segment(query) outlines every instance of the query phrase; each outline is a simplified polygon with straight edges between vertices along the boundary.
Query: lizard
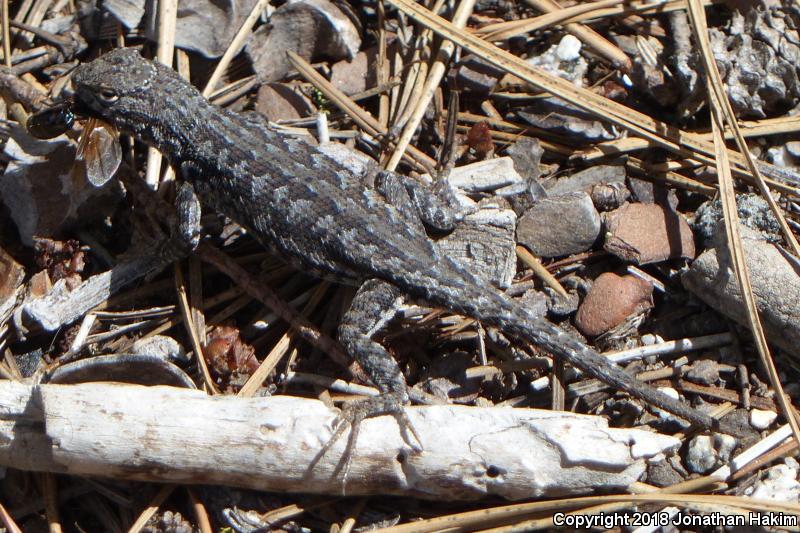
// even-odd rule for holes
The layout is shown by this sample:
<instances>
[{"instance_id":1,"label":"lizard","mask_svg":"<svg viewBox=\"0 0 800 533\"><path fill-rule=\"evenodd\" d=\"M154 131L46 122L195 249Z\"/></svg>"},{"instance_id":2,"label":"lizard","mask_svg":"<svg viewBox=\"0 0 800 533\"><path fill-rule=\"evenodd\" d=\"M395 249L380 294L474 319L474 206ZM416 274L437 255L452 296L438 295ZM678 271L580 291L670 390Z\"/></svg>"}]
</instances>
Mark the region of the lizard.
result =
<instances>
[{"instance_id":1,"label":"lizard","mask_svg":"<svg viewBox=\"0 0 800 533\"><path fill-rule=\"evenodd\" d=\"M362 419L391 413L404 430L411 429L403 408L410 402L406 381L396 360L374 337L399 311L401 303L409 299L425 302L495 327L517 342L529 342L613 387L707 429L732 432L717 420L636 379L572 335L493 288L452 259L439 252L426 230L426 224L448 227L455 223L435 209L434 195L420 194L414 179L391 172L380 173L372 186L307 142L279 134L262 121L215 106L171 68L144 58L133 48L120 48L78 66L72 73L74 108L79 115L99 118L163 153L182 180L175 197L179 212L194 213L179 225L190 250L199 243L199 206L215 210L249 230L264 245L301 271L358 288L349 309L344 314L338 329L339 340L381 392L379 396L344 404L341 427L350 425L352 440Z\"/></svg>"}]
</instances>

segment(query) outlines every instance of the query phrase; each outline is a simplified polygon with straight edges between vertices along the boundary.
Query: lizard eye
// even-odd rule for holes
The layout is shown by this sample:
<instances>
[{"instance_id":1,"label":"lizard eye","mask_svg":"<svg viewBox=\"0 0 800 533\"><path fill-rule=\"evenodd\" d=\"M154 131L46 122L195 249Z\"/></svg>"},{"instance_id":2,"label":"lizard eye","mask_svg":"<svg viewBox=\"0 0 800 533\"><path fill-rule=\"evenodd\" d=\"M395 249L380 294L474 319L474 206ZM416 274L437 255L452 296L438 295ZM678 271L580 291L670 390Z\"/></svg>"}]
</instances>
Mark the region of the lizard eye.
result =
<instances>
[{"instance_id":1,"label":"lizard eye","mask_svg":"<svg viewBox=\"0 0 800 533\"><path fill-rule=\"evenodd\" d=\"M107 104L111 104L115 102L119 97L117 93L113 89L107 88L101 88L97 94L99 98L103 103Z\"/></svg>"}]
</instances>

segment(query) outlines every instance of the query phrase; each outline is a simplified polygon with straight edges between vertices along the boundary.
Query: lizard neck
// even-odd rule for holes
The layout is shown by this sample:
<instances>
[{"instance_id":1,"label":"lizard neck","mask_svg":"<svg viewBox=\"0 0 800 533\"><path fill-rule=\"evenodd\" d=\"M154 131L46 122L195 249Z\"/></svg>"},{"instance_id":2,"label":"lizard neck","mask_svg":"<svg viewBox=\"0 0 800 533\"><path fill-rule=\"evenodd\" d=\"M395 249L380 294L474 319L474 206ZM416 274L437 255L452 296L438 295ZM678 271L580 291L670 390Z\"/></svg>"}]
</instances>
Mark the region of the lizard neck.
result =
<instances>
[{"instance_id":1,"label":"lizard neck","mask_svg":"<svg viewBox=\"0 0 800 533\"><path fill-rule=\"evenodd\" d=\"M156 117L148 117L150 120L134 120L128 128L122 128L149 145L154 147L160 152L174 165L178 165L185 160L194 158L198 144L202 144L212 137L207 131L209 118L219 112L199 94L182 91L164 91L159 112Z\"/></svg>"}]
</instances>

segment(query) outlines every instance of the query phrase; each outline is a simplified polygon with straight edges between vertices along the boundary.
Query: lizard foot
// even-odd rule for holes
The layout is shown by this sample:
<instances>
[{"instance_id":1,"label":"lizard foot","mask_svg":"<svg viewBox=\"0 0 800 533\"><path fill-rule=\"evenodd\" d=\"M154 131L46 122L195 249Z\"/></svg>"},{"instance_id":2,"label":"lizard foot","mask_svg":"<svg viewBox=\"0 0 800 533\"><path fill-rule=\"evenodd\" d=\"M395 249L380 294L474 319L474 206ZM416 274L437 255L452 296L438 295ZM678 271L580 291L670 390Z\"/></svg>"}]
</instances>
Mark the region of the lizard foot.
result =
<instances>
[{"instance_id":1,"label":"lizard foot","mask_svg":"<svg viewBox=\"0 0 800 533\"><path fill-rule=\"evenodd\" d=\"M343 471L344 479L346 479L359 434L361 424L364 419L387 415L393 415L398 423L403 440L417 453L423 451L421 440L413 425L407 415L398 395L390 394L386 394L379 396L345 403L333 423L333 433L309 466L309 473L319 461L339 440L350 427L350 432L344 452L332 475L336 476Z\"/></svg>"}]
</instances>

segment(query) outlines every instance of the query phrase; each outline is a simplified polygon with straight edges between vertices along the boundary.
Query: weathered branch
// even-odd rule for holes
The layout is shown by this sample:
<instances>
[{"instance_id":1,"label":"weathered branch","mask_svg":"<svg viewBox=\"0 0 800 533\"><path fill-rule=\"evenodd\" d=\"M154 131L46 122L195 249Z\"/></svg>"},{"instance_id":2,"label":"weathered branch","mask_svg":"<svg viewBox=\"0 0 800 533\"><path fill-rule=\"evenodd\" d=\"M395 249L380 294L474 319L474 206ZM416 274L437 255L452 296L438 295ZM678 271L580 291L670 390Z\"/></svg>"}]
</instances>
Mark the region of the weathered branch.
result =
<instances>
[{"instance_id":1,"label":"weathered branch","mask_svg":"<svg viewBox=\"0 0 800 533\"><path fill-rule=\"evenodd\" d=\"M331 436L336 413L319 401L285 396L266 398L210 397L196 390L95 383L76 385L28 385L4 380L0 385L0 464L20 469L163 482L229 485L263 490L343 494L390 494L425 498L472 499L495 495L511 499L589 493L599 490L623 489L640 477L648 461L673 451L681 444L677 439L642 430L608 428L604 418L532 409L431 406L408 408L408 414L425 448L417 454L404 442L394 418L386 416L364 421L348 469L342 460L347 438L340 439L322 458L317 455Z\"/></svg>"}]
</instances>

